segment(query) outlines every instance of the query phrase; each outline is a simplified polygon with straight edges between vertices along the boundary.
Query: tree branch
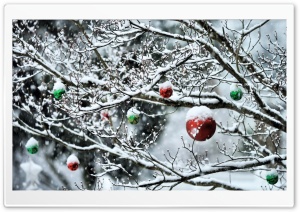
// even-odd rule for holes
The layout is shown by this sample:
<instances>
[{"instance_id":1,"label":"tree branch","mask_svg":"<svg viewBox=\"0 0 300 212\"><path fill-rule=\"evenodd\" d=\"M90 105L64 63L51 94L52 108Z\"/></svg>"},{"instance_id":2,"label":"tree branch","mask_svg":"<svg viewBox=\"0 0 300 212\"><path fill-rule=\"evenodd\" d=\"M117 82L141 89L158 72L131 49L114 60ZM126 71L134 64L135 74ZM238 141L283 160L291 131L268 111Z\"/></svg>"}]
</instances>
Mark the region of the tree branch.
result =
<instances>
[{"instance_id":1,"label":"tree branch","mask_svg":"<svg viewBox=\"0 0 300 212\"><path fill-rule=\"evenodd\" d=\"M84 27L81 25L79 21L73 20L72 19L73 24L74 22L75 24L80 30L82 32L86 39L89 43L89 44L93 45L93 44L89 38L86 32L85 31ZM103 59L101 55L96 48L95 50L94 48L94 51L97 57L104 67L106 69L108 69L108 67L104 60Z\"/></svg>"}]
</instances>

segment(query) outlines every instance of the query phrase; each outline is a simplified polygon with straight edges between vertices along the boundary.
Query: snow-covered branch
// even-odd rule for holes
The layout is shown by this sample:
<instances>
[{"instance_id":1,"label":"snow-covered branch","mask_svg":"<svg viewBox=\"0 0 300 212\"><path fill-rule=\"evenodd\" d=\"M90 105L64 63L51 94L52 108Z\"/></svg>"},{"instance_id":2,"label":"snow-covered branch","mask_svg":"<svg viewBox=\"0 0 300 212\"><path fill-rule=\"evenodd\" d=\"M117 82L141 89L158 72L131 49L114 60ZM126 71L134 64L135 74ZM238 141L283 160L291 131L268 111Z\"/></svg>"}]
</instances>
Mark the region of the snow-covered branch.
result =
<instances>
[{"instance_id":1,"label":"snow-covered branch","mask_svg":"<svg viewBox=\"0 0 300 212\"><path fill-rule=\"evenodd\" d=\"M130 188L134 189L163 190L186 189L204 187L208 190L222 189L231 190L248 190L243 184L231 179L231 175L240 177L246 175L259 181L254 189L285 190L287 185L286 146L287 120L286 93L286 70L287 54L284 35L278 34L273 20L254 21L248 20L210 21L202 20L52 20L15 20L13 25L13 113L14 159L16 163L27 154L34 154L41 149L39 153L42 162L36 167L43 167L43 163L51 163L48 178L63 178L56 183L69 187L75 184L75 189L90 190L97 188L105 189L104 181L109 181L109 189ZM60 166L65 166L66 170L81 172L82 183L73 182ZM265 33L262 27L269 28L273 35ZM31 181L40 186L40 181L35 179ZM23 185L22 181L14 184Z\"/></svg>"}]
</instances>

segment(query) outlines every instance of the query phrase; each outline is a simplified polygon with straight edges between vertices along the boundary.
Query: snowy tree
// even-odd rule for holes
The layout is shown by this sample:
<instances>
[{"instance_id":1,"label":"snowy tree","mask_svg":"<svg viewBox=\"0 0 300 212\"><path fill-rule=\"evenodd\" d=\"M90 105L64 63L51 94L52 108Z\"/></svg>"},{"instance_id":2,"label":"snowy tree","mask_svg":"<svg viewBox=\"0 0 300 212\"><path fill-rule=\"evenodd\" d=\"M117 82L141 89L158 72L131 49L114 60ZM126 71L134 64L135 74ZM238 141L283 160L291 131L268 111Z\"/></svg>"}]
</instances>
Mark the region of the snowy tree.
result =
<instances>
[{"instance_id":1,"label":"snowy tree","mask_svg":"<svg viewBox=\"0 0 300 212\"><path fill-rule=\"evenodd\" d=\"M286 190L286 133L287 129L286 116L286 22L277 20L92 20L14 20L13 25L13 143L14 189L79 189L84 190L123 189L170 190L175 189L224 190Z\"/></svg>"}]
</instances>

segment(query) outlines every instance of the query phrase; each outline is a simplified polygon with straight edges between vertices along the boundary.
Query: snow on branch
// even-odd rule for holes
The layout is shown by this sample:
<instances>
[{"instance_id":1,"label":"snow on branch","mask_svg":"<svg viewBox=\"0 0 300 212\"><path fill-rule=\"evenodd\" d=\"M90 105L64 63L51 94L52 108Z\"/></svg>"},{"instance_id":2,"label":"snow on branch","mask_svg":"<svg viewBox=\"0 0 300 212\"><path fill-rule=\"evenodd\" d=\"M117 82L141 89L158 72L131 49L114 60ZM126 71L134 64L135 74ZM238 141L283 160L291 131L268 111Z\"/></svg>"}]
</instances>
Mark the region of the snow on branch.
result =
<instances>
[{"instance_id":1,"label":"snow on branch","mask_svg":"<svg viewBox=\"0 0 300 212\"><path fill-rule=\"evenodd\" d=\"M286 136L287 130L286 113L286 48L282 43L284 36L280 37L276 32L264 38L260 27L271 27L272 20L264 20L255 24L248 20L219 21L193 20L66 20L55 21L19 20L13 22L13 110L14 160L25 158L23 154L32 152L22 151L23 140L32 136L39 141L41 161L51 163L49 173L43 171L47 179L56 176L68 187L74 185L81 190L94 189L103 180L108 179L110 189L127 188L153 190L171 190L201 186L208 190L222 189L231 190L247 190L242 184L231 180L231 175L248 175L258 180L257 188L280 190L286 190ZM75 154L80 162L80 166L68 163L67 168L78 172L82 179L81 185L61 173L55 173L67 154ZM204 110L186 120L189 108L200 108ZM268 179L264 176L269 170L278 173L277 178Z\"/></svg>"}]
</instances>

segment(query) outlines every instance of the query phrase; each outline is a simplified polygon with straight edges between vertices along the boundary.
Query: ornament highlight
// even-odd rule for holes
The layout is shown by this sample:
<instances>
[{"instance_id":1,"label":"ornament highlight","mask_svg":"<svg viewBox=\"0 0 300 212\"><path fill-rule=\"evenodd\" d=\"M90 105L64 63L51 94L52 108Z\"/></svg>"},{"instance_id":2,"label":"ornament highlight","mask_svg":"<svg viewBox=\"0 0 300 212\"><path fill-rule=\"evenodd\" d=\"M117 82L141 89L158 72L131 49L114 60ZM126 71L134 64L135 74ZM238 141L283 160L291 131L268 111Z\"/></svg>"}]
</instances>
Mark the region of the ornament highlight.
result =
<instances>
[{"instance_id":1,"label":"ornament highlight","mask_svg":"<svg viewBox=\"0 0 300 212\"><path fill-rule=\"evenodd\" d=\"M230 88L230 96L232 99L237 101L241 99L243 95L243 93L241 89L241 88L238 87L237 84L236 85L235 83L231 85Z\"/></svg>"},{"instance_id":2,"label":"ornament highlight","mask_svg":"<svg viewBox=\"0 0 300 212\"><path fill-rule=\"evenodd\" d=\"M77 157L73 154L69 156L67 160L67 165L69 170L74 171L76 171L78 168L80 163Z\"/></svg>"},{"instance_id":3,"label":"ornament highlight","mask_svg":"<svg viewBox=\"0 0 300 212\"><path fill-rule=\"evenodd\" d=\"M173 92L173 87L171 83L172 82L167 81L159 85L159 89L160 95L161 96L164 98L170 98L172 96Z\"/></svg>"},{"instance_id":4,"label":"ornament highlight","mask_svg":"<svg viewBox=\"0 0 300 212\"><path fill-rule=\"evenodd\" d=\"M139 117L140 111L139 111L135 108L134 107L130 108L127 112L127 118L129 123L132 124L137 124L139 121Z\"/></svg>"},{"instance_id":5,"label":"ornament highlight","mask_svg":"<svg viewBox=\"0 0 300 212\"><path fill-rule=\"evenodd\" d=\"M36 154L38 152L39 146L38 141L32 137L27 141L27 142L25 146L25 147L30 154Z\"/></svg>"},{"instance_id":6,"label":"ornament highlight","mask_svg":"<svg viewBox=\"0 0 300 212\"><path fill-rule=\"evenodd\" d=\"M212 112L208 107L204 106L199 106L201 107L194 107L189 110L186 116L186 128L187 132L191 138L197 141L204 141L211 138L214 134L216 129L216 123L213 117L213 113Z\"/></svg>"},{"instance_id":7,"label":"ornament highlight","mask_svg":"<svg viewBox=\"0 0 300 212\"><path fill-rule=\"evenodd\" d=\"M278 181L278 172L274 169L270 170L272 171L267 172L266 177L267 182L272 185L276 184Z\"/></svg>"}]
</instances>

